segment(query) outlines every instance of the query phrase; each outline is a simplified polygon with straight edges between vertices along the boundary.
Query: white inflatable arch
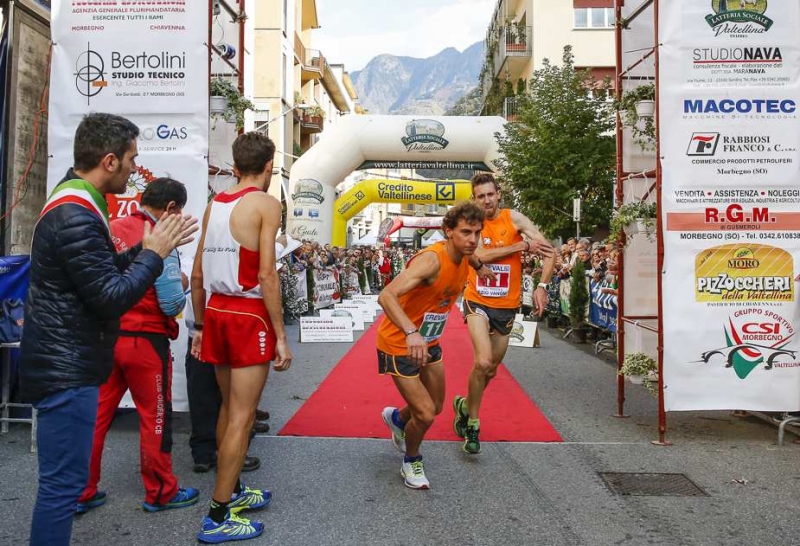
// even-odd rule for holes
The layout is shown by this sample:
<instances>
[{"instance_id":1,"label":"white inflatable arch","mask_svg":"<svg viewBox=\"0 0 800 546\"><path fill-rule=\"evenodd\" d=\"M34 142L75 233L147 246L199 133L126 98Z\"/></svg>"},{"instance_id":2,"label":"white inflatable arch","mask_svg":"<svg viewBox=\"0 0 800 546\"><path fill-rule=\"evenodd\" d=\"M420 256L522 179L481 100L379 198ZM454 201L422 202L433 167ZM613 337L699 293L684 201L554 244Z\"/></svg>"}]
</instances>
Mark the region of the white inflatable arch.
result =
<instances>
[{"instance_id":1,"label":"white inflatable arch","mask_svg":"<svg viewBox=\"0 0 800 546\"><path fill-rule=\"evenodd\" d=\"M291 169L288 202L287 232L296 239L311 239L323 244L331 243L335 187L356 169L414 168L495 170L494 161L499 157L495 133L503 133L505 120L500 117L437 116L425 117L399 116L370 116L352 115L343 118L323 133L322 138L296 161Z\"/></svg>"}]
</instances>

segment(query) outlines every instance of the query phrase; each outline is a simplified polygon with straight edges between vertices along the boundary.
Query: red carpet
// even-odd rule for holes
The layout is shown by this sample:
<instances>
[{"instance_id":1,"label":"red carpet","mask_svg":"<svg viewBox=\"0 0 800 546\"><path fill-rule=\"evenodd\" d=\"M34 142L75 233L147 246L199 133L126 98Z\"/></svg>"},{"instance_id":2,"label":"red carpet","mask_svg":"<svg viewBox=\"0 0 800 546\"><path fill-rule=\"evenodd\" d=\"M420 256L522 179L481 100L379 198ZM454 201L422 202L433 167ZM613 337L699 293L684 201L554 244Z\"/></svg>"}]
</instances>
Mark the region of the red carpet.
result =
<instances>
[{"instance_id":1,"label":"red carpet","mask_svg":"<svg viewBox=\"0 0 800 546\"><path fill-rule=\"evenodd\" d=\"M278 435L289 436L371 438L388 438L388 431L381 418L380 412L384 406L401 406L403 402L390 376L382 376L377 373L376 339L377 325L382 318L381 314L376 321L362 336L335 367L314 393L282 429ZM546 442L561 442L562 438L502 364L485 394L481 410L481 441ZM453 414L452 401L456 394L466 394L467 381L473 362L472 346L467 329L458 310L454 309L449 318L441 342L446 373L446 395L443 411L426 435L426 440L459 440L452 430Z\"/></svg>"}]
</instances>

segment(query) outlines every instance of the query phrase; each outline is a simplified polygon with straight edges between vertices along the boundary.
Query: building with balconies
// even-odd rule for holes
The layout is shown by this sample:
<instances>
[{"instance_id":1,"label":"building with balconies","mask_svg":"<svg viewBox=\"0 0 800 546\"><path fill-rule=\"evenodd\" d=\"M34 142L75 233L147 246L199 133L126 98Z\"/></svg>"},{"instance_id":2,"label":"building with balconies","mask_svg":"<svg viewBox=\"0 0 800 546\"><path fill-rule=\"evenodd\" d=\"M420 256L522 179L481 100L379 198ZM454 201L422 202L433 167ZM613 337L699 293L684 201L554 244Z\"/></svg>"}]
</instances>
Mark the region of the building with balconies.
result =
<instances>
[{"instance_id":1,"label":"building with balconies","mask_svg":"<svg viewBox=\"0 0 800 546\"><path fill-rule=\"evenodd\" d=\"M287 0L267 2L248 0L251 7L249 20L252 36L250 47L253 52L251 65L249 69L251 84L249 94L256 106L256 111L249 115L246 128L265 131L276 144L276 153L270 193L280 199L288 188L290 171L293 161L317 141L327 125L334 124L339 117L356 111L357 95L342 64L331 64L321 51L313 48L313 31L319 27L316 0Z\"/></svg>"},{"instance_id":2,"label":"building with balconies","mask_svg":"<svg viewBox=\"0 0 800 546\"><path fill-rule=\"evenodd\" d=\"M523 93L533 72L541 68L544 59L549 59L552 64L560 65L564 46L571 45L577 69L590 69L596 78L613 77L615 64L613 0L498 0L486 34L486 53L480 77L482 97L482 115L504 115L510 122L516 119L516 95Z\"/></svg>"}]
</instances>

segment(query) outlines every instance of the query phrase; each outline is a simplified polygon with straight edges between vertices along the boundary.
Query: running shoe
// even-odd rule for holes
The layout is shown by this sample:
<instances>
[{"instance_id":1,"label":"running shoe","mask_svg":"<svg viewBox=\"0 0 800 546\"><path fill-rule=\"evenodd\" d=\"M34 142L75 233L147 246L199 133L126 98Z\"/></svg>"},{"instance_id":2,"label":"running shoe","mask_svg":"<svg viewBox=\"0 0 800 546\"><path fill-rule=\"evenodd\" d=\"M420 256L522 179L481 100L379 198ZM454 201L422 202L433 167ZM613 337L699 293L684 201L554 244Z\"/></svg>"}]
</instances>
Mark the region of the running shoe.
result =
<instances>
[{"instance_id":1,"label":"running shoe","mask_svg":"<svg viewBox=\"0 0 800 546\"><path fill-rule=\"evenodd\" d=\"M252 521L229 512L225 520L219 524L207 516L203 519L202 528L200 532L197 536L198 541L205 543L219 543L237 540L245 540L255 538L261 535L264 529L264 524L259 521Z\"/></svg>"},{"instance_id":2,"label":"running shoe","mask_svg":"<svg viewBox=\"0 0 800 546\"><path fill-rule=\"evenodd\" d=\"M106 502L106 492L102 491L98 491L92 498L85 502L78 502L76 506L75 513L77 515L81 515L85 514L91 510L98 507L102 505Z\"/></svg>"},{"instance_id":3,"label":"running shoe","mask_svg":"<svg viewBox=\"0 0 800 546\"><path fill-rule=\"evenodd\" d=\"M231 513L238 513L247 510L254 510L263 508L269 505L272 499L272 493L268 490L255 489L248 487L243 484L241 492L232 498L228 505L229 509Z\"/></svg>"},{"instance_id":4,"label":"running shoe","mask_svg":"<svg viewBox=\"0 0 800 546\"><path fill-rule=\"evenodd\" d=\"M422 459L411 462L403 462L401 468L401 475L404 479L404 482L407 487L414 489L429 489L430 485L428 480L425 475Z\"/></svg>"},{"instance_id":5,"label":"running shoe","mask_svg":"<svg viewBox=\"0 0 800 546\"><path fill-rule=\"evenodd\" d=\"M465 410L464 406L466 401L465 397L456 394L453 401L453 406L455 415L453 425L455 434L460 438L464 438L466 429L468 422L468 415Z\"/></svg>"},{"instance_id":6,"label":"running shoe","mask_svg":"<svg viewBox=\"0 0 800 546\"><path fill-rule=\"evenodd\" d=\"M189 487L187 488L179 488L177 492L170 501L165 504L151 504L147 502L142 502L142 508L148 512L156 512L171 509L187 507L193 505L198 501L199 491L194 488Z\"/></svg>"},{"instance_id":7,"label":"running shoe","mask_svg":"<svg viewBox=\"0 0 800 546\"><path fill-rule=\"evenodd\" d=\"M397 408L391 407L385 407L382 411L381 415L384 422L390 430L392 443L400 453L405 453L406 449L405 438L405 432L394 424L392 417L393 413Z\"/></svg>"},{"instance_id":8,"label":"running shoe","mask_svg":"<svg viewBox=\"0 0 800 546\"><path fill-rule=\"evenodd\" d=\"M468 454L476 454L480 453L481 449L479 437L479 427L475 426L467 426L465 432L465 440L462 447L463 451Z\"/></svg>"}]
</instances>

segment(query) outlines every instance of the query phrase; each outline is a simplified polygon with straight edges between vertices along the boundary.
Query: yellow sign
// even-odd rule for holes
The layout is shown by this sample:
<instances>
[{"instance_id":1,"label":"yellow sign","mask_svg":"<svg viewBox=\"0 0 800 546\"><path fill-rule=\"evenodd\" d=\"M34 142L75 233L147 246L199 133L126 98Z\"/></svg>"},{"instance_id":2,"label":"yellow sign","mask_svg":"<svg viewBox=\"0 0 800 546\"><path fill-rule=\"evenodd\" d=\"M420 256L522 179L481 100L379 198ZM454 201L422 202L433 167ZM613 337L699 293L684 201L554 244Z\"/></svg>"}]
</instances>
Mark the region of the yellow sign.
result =
<instances>
[{"instance_id":1,"label":"yellow sign","mask_svg":"<svg viewBox=\"0 0 800 546\"><path fill-rule=\"evenodd\" d=\"M335 202L334 207L332 242L333 246L344 246L346 242L346 226L348 221L371 203L379 202L388 203L439 204L450 205L459 201L471 199L472 192L470 183L464 180L446 181L434 181L390 180L373 179L362 181L346 192Z\"/></svg>"},{"instance_id":2,"label":"yellow sign","mask_svg":"<svg viewBox=\"0 0 800 546\"><path fill-rule=\"evenodd\" d=\"M733 301L744 302L777 301L789 302L794 301L793 260L789 252L773 246L754 244L728 244L707 249L697 255L695 269L696 273L695 294L697 302L710 302Z\"/></svg>"}]
</instances>

